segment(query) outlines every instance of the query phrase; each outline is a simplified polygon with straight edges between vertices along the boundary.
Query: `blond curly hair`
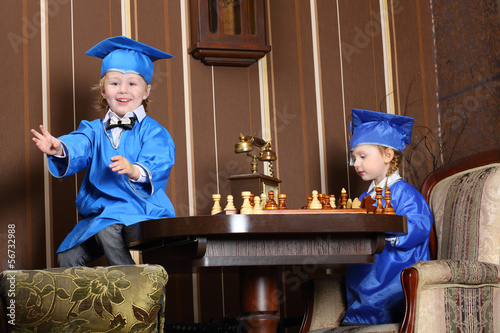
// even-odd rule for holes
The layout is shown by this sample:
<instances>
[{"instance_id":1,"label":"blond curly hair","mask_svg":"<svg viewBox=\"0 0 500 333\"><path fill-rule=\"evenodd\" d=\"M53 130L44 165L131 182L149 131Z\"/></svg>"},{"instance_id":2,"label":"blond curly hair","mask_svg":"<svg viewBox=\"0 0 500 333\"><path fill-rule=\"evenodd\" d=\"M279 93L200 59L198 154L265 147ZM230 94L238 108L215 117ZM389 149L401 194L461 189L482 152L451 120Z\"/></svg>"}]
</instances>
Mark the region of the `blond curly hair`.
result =
<instances>
[{"instance_id":1,"label":"blond curly hair","mask_svg":"<svg viewBox=\"0 0 500 333\"><path fill-rule=\"evenodd\" d=\"M398 170L399 167L402 159L402 154L401 152L388 147L377 145L379 146L377 146L381 154L383 154L389 149L390 149L394 152L394 156L392 160L390 162L390 166L388 171L386 175L386 177L388 177Z\"/></svg>"}]
</instances>

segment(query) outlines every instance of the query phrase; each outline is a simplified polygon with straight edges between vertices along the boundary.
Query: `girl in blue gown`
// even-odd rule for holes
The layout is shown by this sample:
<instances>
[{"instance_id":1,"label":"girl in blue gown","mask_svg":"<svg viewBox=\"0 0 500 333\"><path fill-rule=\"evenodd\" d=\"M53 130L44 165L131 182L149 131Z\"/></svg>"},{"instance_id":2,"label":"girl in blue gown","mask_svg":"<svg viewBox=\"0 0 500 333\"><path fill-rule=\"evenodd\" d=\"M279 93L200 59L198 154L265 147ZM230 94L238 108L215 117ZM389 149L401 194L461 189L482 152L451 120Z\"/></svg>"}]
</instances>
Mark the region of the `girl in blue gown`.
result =
<instances>
[{"instance_id":1,"label":"girl in blue gown","mask_svg":"<svg viewBox=\"0 0 500 333\"><path fill-rule=\"evenodd\" d=\"M384 189L389 187L391 195L391 204L397 215L407 216L408 234L386 234L385 250L375 256L373 264L356 264L349 267L346 274L346 287L348 307L345 314L344 324L358 323L367 324L383 324L401 322L404 314L404 298L399 275L403 269L423 260L429 260L428 240L432 224L432 216L429 206L421 194L411 185L403 180L397 170L402 158L401 152L410 142L413 122L412 118L378 112L353 109L353 119L351 124L352 136L350 143L352 158L352 164L360 177L366 181L371 181L370 188L360 196L360 200L367 196L375 197L375 188L378 184Z\"/></svg>"}]
</instances>

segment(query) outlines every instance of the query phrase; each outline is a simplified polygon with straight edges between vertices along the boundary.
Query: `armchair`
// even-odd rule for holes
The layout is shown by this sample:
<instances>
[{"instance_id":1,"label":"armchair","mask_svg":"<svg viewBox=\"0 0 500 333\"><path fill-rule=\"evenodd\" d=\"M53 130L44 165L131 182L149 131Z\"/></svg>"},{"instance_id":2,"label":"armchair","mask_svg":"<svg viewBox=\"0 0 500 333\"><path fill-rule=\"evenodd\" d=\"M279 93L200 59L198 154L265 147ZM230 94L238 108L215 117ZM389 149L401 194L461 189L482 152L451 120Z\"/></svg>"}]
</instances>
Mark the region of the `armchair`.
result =
<instances>
[{"instance_id":1,"label":"armchair","mask_svg":"<svg viewBox=\"0 0 500 333\"><path fill-rule=\"evenodd\" d=\"M431 257L436 260L420 262L402 272L402 282L405 295L405 316L401 328L401 332L500 332L500 148L456 161L431 173L423 184L422 193L429 203L434 216L434 229L431 235Z\"/></svg>"},{"instance_id":2,"label":"armchair","mask_svg":"<svg viewBox=\"0 0 500 333\"><path fill-rule=\"evenodd\" d=\"M164 268L158 265L129 265L125 266L55 268L42 270L27 270L3 271L0 276L0 332L102 332L163 332L165 304L165 287L168 277Z\"/></svg>"}]
</instances>

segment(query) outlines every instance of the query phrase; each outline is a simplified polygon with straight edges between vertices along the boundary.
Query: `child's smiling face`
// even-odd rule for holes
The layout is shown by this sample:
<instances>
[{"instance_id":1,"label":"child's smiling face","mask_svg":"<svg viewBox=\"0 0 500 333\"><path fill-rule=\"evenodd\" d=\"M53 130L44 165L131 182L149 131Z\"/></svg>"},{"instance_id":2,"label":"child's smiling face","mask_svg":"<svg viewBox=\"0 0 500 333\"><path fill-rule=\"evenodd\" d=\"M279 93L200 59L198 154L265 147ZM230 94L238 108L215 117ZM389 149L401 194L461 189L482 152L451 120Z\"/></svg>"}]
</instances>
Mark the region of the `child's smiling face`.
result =
<instances>
[{"instance_id":1,"label":"child's smiling face","mask_svg":"<svg viewBox=\"0 0 500 333\"><path fill-rule=\"evenodd\" d=\"M363 180L368 181L374 180L377 185L385 178L390 167L390 162L394 156L394 152L391 148L385 149L383 153L377 145L358 145L353 149L352 154L354 161L354 168Z\"/></svg>"},{"instance_id":2,"label":"child's smiling face","mask_svg":"<svg viewBox=\"0 0 500 333\"><path fill-rule=\"evenodd\" d=\"M120 117L122 117L127 113L133 111L141 105L143 100L149 96L151 86L146 84L145 80L140 75L129 73L125 74L120 72L111 71L105 74L105 78L104 87L101 92L102 95L106 100L111 110Z\"/></svg>"}]
</instances>

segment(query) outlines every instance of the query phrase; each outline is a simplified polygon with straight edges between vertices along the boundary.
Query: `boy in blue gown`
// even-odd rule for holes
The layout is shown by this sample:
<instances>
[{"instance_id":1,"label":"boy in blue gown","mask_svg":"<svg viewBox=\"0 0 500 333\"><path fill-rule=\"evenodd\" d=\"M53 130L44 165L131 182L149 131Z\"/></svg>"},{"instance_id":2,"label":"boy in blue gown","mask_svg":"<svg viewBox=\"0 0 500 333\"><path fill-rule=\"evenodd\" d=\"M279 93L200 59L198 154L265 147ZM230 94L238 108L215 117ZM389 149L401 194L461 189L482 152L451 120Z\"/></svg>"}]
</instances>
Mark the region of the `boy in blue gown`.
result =
<instances>
[{"instance_id":1,"label":"boy in blue gown","mask_svg":"<svg viewBox=\"0 0 500 333\"><path fill-rule=\"evenodd\" d=\"M165 192L170 171L174 164L175 146L169 132L155 120L145 114L153 71L153 61L173 57L168 54L128 38L121 36L106 39L87 51L87 55L103 58L101 73L99 106L106 114L104 118L91 121L82 121L77 130L56 139L42 125L39 132L32 130L33 140L39 149L48 155L49 170L54 177L63 177L87 169L76 200L77 209L81 219L61 244L57 252L57 259L61 267L82 266L104 254L109 265L135 264L125 243L137 237L137 223L145 220L175 216L175 211Z\"/></svg>"},{"instance_id":2,"label":"boy in blue gown","mask_svg":"<svg viewBox=\"0 0 500 333\"><path fill-rule=\"evenodd\" d=\"M371 183L367 191L360 196L360 200L369 195L375 198L375 186L380 185L384 190L387 186L391 192L391 204L397 215L407 216L408 233L403 235L393 234L386 234L386 243L383 252L375 255L374 264L356 264L349 267L346 275L347 307L343 324L361 323L366 324L384 324L401 322L404 314L404 297L400 280L401 271L419 261L429 260L428 240L432 224L432 216L429 206L421 194L411 185L403 180L397 170L402 158L401 152L411 140L413 118L371 111L353 109L353 118L351 124L352 136L350 143L353 166L362 179Z\"/></svg>"}]
</instances>

